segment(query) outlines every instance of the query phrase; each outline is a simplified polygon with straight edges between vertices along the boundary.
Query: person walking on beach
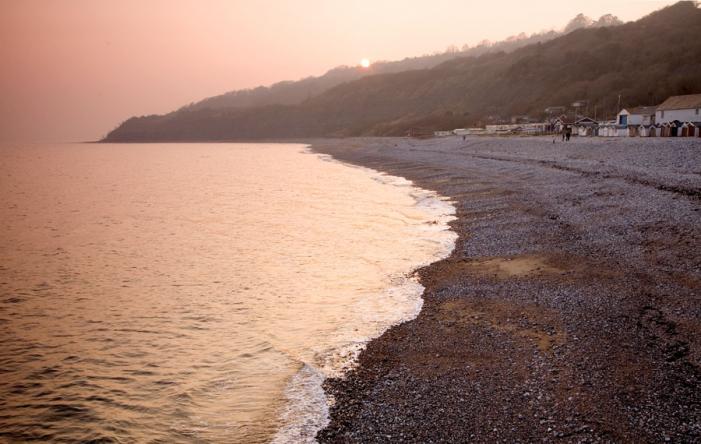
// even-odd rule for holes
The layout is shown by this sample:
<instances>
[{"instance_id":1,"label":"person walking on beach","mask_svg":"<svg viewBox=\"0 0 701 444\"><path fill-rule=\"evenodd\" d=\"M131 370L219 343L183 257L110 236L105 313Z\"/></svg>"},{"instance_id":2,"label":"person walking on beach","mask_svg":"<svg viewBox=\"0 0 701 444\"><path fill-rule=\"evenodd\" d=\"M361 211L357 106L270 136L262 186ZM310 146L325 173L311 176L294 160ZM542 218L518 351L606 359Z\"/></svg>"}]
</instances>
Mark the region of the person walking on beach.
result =
<instances>
[{"instance_id":1,"label":"person walking on beach","mask_svg":"<svg viewBox=\"0 0 701 444\"><path fill-rule=\"evenodd\" d=\"M566 127L566 141L569 142L571 137L572 132L572 128L568 125Z\"/></svg>"}]
</instances>

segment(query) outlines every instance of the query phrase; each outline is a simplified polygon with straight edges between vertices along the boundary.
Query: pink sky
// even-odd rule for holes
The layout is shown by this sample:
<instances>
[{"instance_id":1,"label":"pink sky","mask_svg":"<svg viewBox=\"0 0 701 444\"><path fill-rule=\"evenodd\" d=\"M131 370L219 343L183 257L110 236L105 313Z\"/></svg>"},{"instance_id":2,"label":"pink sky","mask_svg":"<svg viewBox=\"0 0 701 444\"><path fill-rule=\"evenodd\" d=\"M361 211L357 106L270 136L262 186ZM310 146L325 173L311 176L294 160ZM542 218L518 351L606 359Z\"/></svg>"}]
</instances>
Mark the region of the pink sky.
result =
<instances>
[{"instance_id":1,"label":"pink sky","mask_svg":"<svg viewBox=\"0 0 701 444\"><path fill-rule=\"evenodd\" d=\"M560 28L580 11L594 18L609 12L626 21L636 19L674 1L638 0L536 0L528 2L517 0L490 1L442 0L422 1L400 0L307 0L253 1L231 0L0 0L0 141L68 141L97 139L129 116L168 112L187 103L224 92L323 73L334 66L357 64L363 57L372 60L391 60L443 50L449 45L474 44L483 39L498 40L514 34Z\"/></svg>"}]
</instances>

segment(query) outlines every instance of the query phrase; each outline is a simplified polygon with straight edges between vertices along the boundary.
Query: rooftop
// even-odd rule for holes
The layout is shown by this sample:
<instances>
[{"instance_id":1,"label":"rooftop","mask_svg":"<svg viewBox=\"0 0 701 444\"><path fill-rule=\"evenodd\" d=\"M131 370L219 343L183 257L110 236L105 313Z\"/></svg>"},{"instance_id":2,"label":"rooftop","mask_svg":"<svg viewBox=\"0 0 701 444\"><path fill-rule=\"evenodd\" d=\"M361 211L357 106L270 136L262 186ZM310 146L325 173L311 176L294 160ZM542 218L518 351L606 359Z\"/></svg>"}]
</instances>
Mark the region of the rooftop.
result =
<instances>
[{"instance_id":1,"label":"rooftop","mask_svg":"<svg viewBox=\"0 0 701 444\"><path fill-rule=\"evenodd\" d=\"M655 115L655 113L658 108L654 106L638 106L640 107L630 108L627 109L630 114L639 115L643 115L650 116Z\"/></svg>"},{"instance_id":2,"label":"rooftop","mask_svg":"<svg viewBox=\"0 0 701 444\"><path fill-rule=\"evenodd\" d=\"M657 111L673 110L688 109L701 108L701 94L695 94L691 95L673 96L664 101L661 105L657 107Z\"/></svg>"}]
</instances>

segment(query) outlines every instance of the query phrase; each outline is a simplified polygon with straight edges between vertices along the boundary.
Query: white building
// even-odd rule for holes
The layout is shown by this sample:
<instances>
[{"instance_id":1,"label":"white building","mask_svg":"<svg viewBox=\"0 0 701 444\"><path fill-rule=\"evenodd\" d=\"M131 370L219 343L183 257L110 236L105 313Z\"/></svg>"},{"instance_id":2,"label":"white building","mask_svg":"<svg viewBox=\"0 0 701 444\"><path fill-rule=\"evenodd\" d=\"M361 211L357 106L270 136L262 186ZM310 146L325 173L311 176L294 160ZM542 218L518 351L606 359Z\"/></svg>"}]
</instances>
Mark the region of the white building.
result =
<instances>
[{"instance_id":1,"label":"white building","mask_svg":"<svg viewBox=\"0 0 701 444\"><path fill-rule=\"evenodd\" d=\"M480 135L485 134L486 130L482 128L463 128L461 129L457 129L453 130L453 133L458 136Z\"/></svg>"},{"instance_id":2,"label":"white building","mask_svg":"<svg viewBox=\"0 0 701 444\"><path fill-rule=\"evenodd\" d=\"M496 125L486 125L486 132L490 134L506 134L512 132L516 132L521 129L522 125L514 124L500 124Z\"/></svg>"},{"instance_id":3,"label":"white building","mask_svg":"<svg viewBox=\"0 0 701 444\"><path fill-rule=\"evenodd\" d=\"M546 131L547 123L528 123L522 125L521 133L532 135L544 134Z\"/></svg>"},{"instance_id":4,"label":"white building","mask_svg":"<svg viewBox=\"0 0 701 444\"><path fill-rule=\"evenodd\" d=\"M661 124L677 121L682 122L694 122L701 121L701 94L696 94L692 95L673 96L668 99L657 107L656 116L656 123Z\"/></svg>"},{"instance_id":5,"label":"white building","mask_svg":"<svg viewBox=\"0 0 701 444\"><path fill-rule=\"evenodd\" d=\"M641 137L657 137L659 134L659 129L654 125L640 125L637 129L638 135Z\"/></svg>"},{"instance_id":6,"label":"white building","mask_svg":"<svg viewBox=\"0 0 701 444\"><path fill-rule=\"evenodd\" d=\"M642 106L640 107L623 109L618 113L616 123L619 125L628 125L632 126L647 125L652 125L655 121L656 106Z\"/></svg>"},{"instance_id":7,"label":"white building","mask_svg":"<svg viewBox=\"0 0 701 444\"><path fill-rule=\"evenodd\" d=\"M597 131L599 124L594 120L588 117L584 117L577 120L574 124L574 133L580 136L594 136Z\"/></svg>"}]
</instances>

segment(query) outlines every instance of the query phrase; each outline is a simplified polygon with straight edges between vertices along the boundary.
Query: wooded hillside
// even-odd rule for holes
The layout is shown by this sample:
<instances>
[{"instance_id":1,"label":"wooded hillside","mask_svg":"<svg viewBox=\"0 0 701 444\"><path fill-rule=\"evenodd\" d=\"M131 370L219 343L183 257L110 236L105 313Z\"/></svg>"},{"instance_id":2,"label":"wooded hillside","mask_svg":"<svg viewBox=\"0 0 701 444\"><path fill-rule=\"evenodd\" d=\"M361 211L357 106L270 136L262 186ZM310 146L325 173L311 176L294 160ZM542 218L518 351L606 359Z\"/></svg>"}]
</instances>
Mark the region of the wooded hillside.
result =
<instances>
[{"instance_id":1,"label":"wooded hillside","mask_svg":"<svg viewBox=\"0 0 701 444\"><path fill-rule=\"evenodd\" d=\"M694 2L684 1L633 22L621 26L580 29L550 41L529 45L508 53L502 52L452 59L432 68L368 76L338 85L301 103L243 108L185 108L167 115L131 118L109 134L104 141L182 141L331 136L384 135L404 135L409 128L418 127L437 130L477 125L521 115L543 118L545 107L570 104L579 100L587 100L590 115L596 109L598 118L616 113L619 94L622 106L656 105L672 94L701 93L701 11Z\"/></svg>"}]
</instances>

